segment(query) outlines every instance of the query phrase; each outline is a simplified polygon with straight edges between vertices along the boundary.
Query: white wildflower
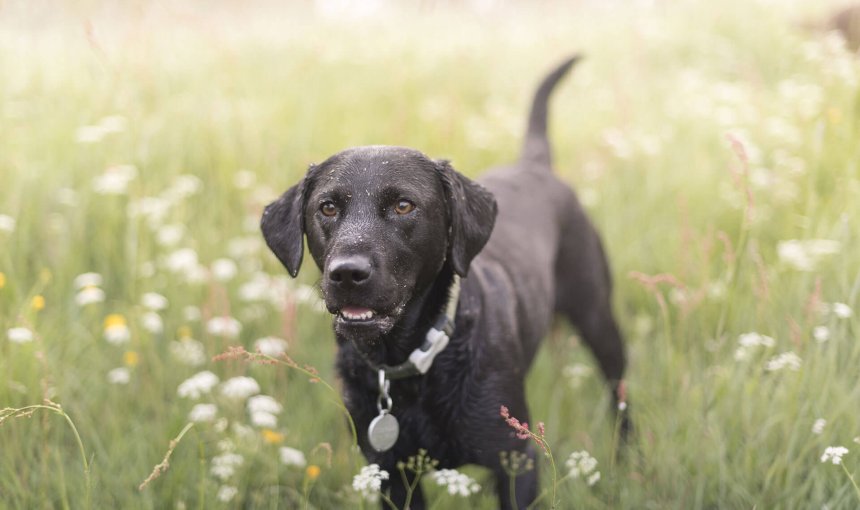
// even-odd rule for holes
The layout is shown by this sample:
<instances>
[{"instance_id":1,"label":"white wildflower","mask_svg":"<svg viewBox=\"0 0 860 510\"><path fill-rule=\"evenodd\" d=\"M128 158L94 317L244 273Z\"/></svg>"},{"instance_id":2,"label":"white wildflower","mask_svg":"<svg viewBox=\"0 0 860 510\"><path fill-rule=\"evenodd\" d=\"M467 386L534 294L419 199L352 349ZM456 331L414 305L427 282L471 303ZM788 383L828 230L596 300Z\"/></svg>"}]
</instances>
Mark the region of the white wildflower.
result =
<instances>
[{"instance_id":1,"label":"white wildflower","mask_svg":"<svg viewBox=\"0 0 860 510\"><path fill-rule=\"evenodd\" d=\"M238 376L227 380L222 385L220 390L222 395L226 397L239 400L247 398L260 392L260 387L256 380L250 377L244 376Z\"/></svg>"},{"instance_id":2,"label":"white wildflower","mask_svg":"<svg viewBox=\"0 0 860 510\"><path fill-rule=\"evenodd\" d=\"M813 337L817 342L822 343L828 341L830 338L830 329L826 326L818 326L813 329Z\"/></svg>"},{"instance_id":3,"label":"white wildflower","mask_svg":"<svg viewBox=\"0 0 860 510\"><path fill-rule=\"evenodd\" d=\"M220 487L217 493L217 499L222 502L226 503L231 501L238 493L238 488L234 486L225 485Z\"/></svg>"},{"instance_id":4,"label":"white wildflower","mask_svg":"<svg viewBox=\"0 0 860 510\"><path fill-rule=\"evenodd\" d=\"M175 224L160 226L156 232L156 240L159 245L165 247L171 247L180 243L183 239L185 235L185 229L183 225Z\"/></svg>"},{"instance_id":5,"label":"white wildflower","mask_svg":"<svg viewBox=\"0 0 860 510\"><path fill-rule=\"evenodd\" d=\"M253 274L251 280L241 285L238 290L239 299L248 302L265 300L268 295L271 285L270 277L267 274L260 272Z\"/></svg>"},{"instance_id":6,"label":"white wildflower","mask_svg":"<svg viewBox=\"0 0 860 510\"><path fill-rule=\"evenodd\" d=\"M442 469L431 472L430 477L439 485L447 488L447 492L451 495L458 495L463 497L467 497L480 491L481 487L476 481L467 475L459 472L453 469Z\"/></svg>"},{"instance_id":7,"label":"white wildflower","mask_svg":"<svg viewBox=\"0 0 860 510\"><path fill-rule=\"evenodd\" d=\"M244 190L250 188L254 184L256 180L256 176L253 172L248 170L242 169L237 172L234 176L234 184L236 188Z\"/></svg>"},{"instance_id":8,"label":"white wildflower","mask_svg":"<svg viewBox=\"0 0 860 510\"><path fill-rule=\"evenodd\" d=\"M16 220L12 217L4 214L0 214L0 232L12 233L15 229L16 225Z\"/></svg>"},{"instance_id":9,"label":"white wildflower","mask_svg":"<svg viewBox=\"0 0 860 510\"><path fill-rule=\"evenodd\" d=\"M153 292L148 292L142 295L141 304L146 308L150 310L157 311L166 309L168 305L168 301L166 297L160 294Z\"/></svg>"},{"instance_id":10,"label":"white wildflower","mask_svg":"<svg viewBox=\"0 0 860 510\"><path fill-rule=\"evenodd\" d=\"M822 434L827 423L826 419L820 418L816 419L812 426L811 430L813 434L818 435Z\"/></svg>"},{"instance_id":11,"label":"white wildflower","mask_svg":"<svg viewBox=\"0 0 860 510\"><path fill-rule=\"evenodd\" d=\"M249 412L251 424L257 427L273 429L273 428L277 427L277 417L271 413L265 412Z\"/></svg>"},{"instance_id":12,"label":"white wildflower","mask_svg":"<svg viewBox=\"0 0 860 510\"><path fill-rule=\"evenodd\" d=\"M838 465L842 463L842 457L850 451L848 449L842 446L837 446L835 447L827 447L822 455L820 459L823 464L829 461L834 465Z\"/></svg>"},{"instance_id":13,"label":"white wildflower","mask_svg":"<svg viewBox=\"0 0 860 510\"><path fill-rule=\"evenodd\" d=\"M21 344L31 342L34 337L33 333L30 329L23 327L15 327L7 330L7 338L12 342Z\"/></svg>"},{"instance_id":14,"label":"white wildflower","mask_svg":"<svg viewBox=\"0 0 860 510\"><path fill-rule=\"evenodd\" d=\"M800 357L793 352L789 351L773 357L765 363L765 369L769 371L778 371L784 369L795 371L800 369L802 361Z\"/></svg>"},{"instance_id":15,"label":"white wildflower","mask_svg":"<svg viewBox=\"0 0 860 510\"><path fill-rule=\"evenodd\" d=\"M146 312L141 317L141 324L144 330L145 330L152 334L162 334L164 327L162 318L155 312Z\"/></svg>"},{"instance_id":16,"label":"white wildflower","mask_svg":"<svg viewBox=\"0 0 860 510\"><path fill-rule=\"evenodd\" d=\"M299 450L289 447L280 447L279 450L280 459L282 463L289 466L304 467L307 463L304 453Z\"/></svg>"},{"instance_id":17,"label":"white wildflower","mask_svg":"<svg viewBox=\"0 0 860 510\"><path fill-rule=\"evenodd\" d=\"M221 258L214 261L211 265L211 273L216 280L223 282L229 281L235 277L238 271L236 263L231 259L225 258Z\"/></svg>"},{"instance_id":18,"label":"white wildflower","mask_svg":"<svg viewBox=\"0 0 860 510\"><path fill-rule=\"evenodd\" d=\"M248 399L247 405L249 412L264 412L274 414L280 414L282 411L282 405L276 401L273 397L265 395L256 395Z\"/></svg>"},{"instance_id":19,"label":"white wildflower","mask_svg":"<svg viewBox=\"0 0 860 510\"><path fill-rule=\"evenodd\" d=\"M116 165L106 169L104 173L94 179L93 184L94 191L99 194L106 195L119 195L126 194L128 186L137 174L137 169L132 165Z\"/></svg>"},{"instance_id":20,"label":"white wildflower","mask_svg":"<svg viewBox=\"0 0 860 510\"><path fill-rule=\"evenodd\" d=\"M773 347L775 344L775 340L771 337L754 332L739 334L738 341L739 345L734 354L735 360L742 361L749 358L753 350L759 347Z\"/></svg>"},{"instance_id":21,"label":"white wildflower","mask_svg":"<svg viewBox=\"0 0 860 510\"><path fill-rule=\"evenodd\" d=\"M844 303L837 302L831 304L831 309L834 315L839 318L845 319L849 318L853 315L853 311L850 306Z\"/></svg>"},{"instance_id":22,"label":"white wildflower","mask_svg":"<svg viewBox=\"0 0 860 510\"><path fill-rule=\"evenodd\" d=\"M269 336L256 340L254 344L255 350L267 356L278 357L284 355L288 347L287 341L283 339Z\"/></svg>"},{"instance_id":23,"label":"white wildflower","mask_svg":"<svg viewBox=\"0 0 860 510\"><path fill-rule=\"evenodd\" d=\"M222 317L215 317L209 320L206 325L207 332L212 335L229 338L234 338L238 337L241 331L242 327L241 323L233 317L224 316Z\"/></svg>"},{"instance_id":24,"label":"white wildflower","mask_svg":"<svg viewBox=\"0 0 860 510\"><path fill-rule=\"evenodd\" d=\"M575 479L581 477L586 478L587 484L592 485L598 481L600 477L599 473L596 469L598 464L597 460L584 450L572 453L566 462L566 466L568 469L569 476Z\"/></svg>"},{"instance_id":25,"label":"white wildflower","mask_svg":"<svg viewBox=\"0 0 860 510\"><path fill-rule=\"evenodd\" d=\"M183 316L186 321L193 322L200 320L201 316L201 312L199 308L192 305L190 305L183 308Z\"/></svg>"},{"instance_id":26,"label":"white wildflower","mask_svg":"<svg viewBox=\"0 0 860 510\"><path fill-rule=\"evenodd\" d=\"M175 251L168 255L165 261L165 265L170 272L179 273L187 273L196 270L199 264L198 261L198 255L196 251L190 248L184 248Z\"/></svg>"},{"instance_id":27,"label":"white wildflower","mask_svg":"<svg viewBox=\"0 0 860 510\"><path fill-rule=\"evenodd\" d=\"M107 377L108 381L112 384L119 384L123 385L128 383L130 380L130 372L128 368L123 367L119 367L111 370L108 372Z\"/></svg>"},{"instance_id":28,"label":"white wildflower","mask_svg":"<svg viewBox=\"0 0 860 510\"><path fill-rule=\"evenodd\" d=\"M185 174L177 177L174 181L171 187L164 191L163 196L172 201L177 201L189 197L198 193L202 188L203 183L201 179L193 175Z\"/></svg>"},{"instance_id":29,"label":"white wildflower","mask_svg":"<svg viewBox=\"0 0 860 510\"><path fill-rule=\"evenodd\" d=\"M189 421L197 423L202 422L213 422L217 413L217 407L213 404L196 404L189 413L188 418Z\"/></svg>"},{"instance_id":30,"label":"white wildflower","mask_svg":"<svg viewBox=\"0 0 860 510\"><path fill-rule=\"evenodd\" d=\"M205 393L209 393L213 387L217 385L219 381L218 377L210 371L202 371L187 379L180 384L177 390L178 397L197 399Z\"/></svg>"},{"instance_id":31,"label":"white wildflower","mask_svg":"<svg viewBox=\"0 0 860 510\"><path fill-rule=\"evenodd\" d=\"M213 476L222 480L225 480L231 477L235 474L236 468L242 465L244 461L243 456L239 454L230 452L226 452L212 458L210 470Z\"/></svg>"},{"instance_id":32,"label":"white wildflower","mask_svg":"<svg viewBox=\"0 0 860 510\"><path fill-rule=\"evenodd\" d=\"M87 272L79 275L75 277L74 281L74 285L76 289L83 289L89 287L99 287L103 284L103 280L102 276L98 273L91 272Z\"/></svg>"},{"instance_id":33,"label":"white wildflower","mask_svg":"<svg viewBox=\"0 0 860 510\"><path fill-rule=\"evenodd\" d=\"M389 480L389 472L381 470L379 464L371 464L361 468L360 473L354 476L352 484L353 489L358 492L366 499L372 501L376 500L381 489L382 480Z\"/></svg>"},{"instance_id":34,"label":"white wildflower","mask_svg":"<svg viewBox=\"0 0 860 510\"><path fill-rule=\"evenodd\" d=\"M92 304L103 302L105 299L105 294L103 290L97 287L85 287L76 294L75 299L76 306L83 307Z\"/></svg>"},{"instance_id":35,"label":"white wildflower","mask_svg":"<svg viewBox=\"0 0 860 510\"><path fill-rule=\"evenodd\" d=\"M169 348L172 356L177 359L180 363L190 366L200 366L206 362L206 356L205 349L202 343L196 340L189 338L183 338L182 340L170 342Z\"/></svg>"},{"instance_id":36,"label":"white wildflower","mask_svg":"<svg viewBox=\"0 0 860 510\"><path fill-rule=\"evenodd\" d=\"M780 241L777 246L777 253L781 262L800 271L814 271L824 258L841 252L841 243L835 240L817 239L811 239L809 240L794 240Z\"/></svg>"},{"instance_id":37,"label":"white wildflower","mask_svg":"<svg viewBox=\"0 0 860 510\"><path fill-rule=\"evenodd\" d=\"M104 330L104 338L110 343L114 345L121 345L127 343L131 338L131 333L127 325L124 321L112 321L108 324L106 326Z\"/></svg>"},{"instance_id":38,"label":"white wildflower","mask_svg":"<svg viewBox=\"0 0 860 510\"><path fill-rule=\"evenodd\" d=\"M144 197L130 203L127 209L128 215L132 218L142 217L146 219L146 223L152 229L156 229L164 223L170 210L171 205L169 201L159 197Z\"/></svg>"},{"instance_id":39,"label":"white wildflower","mask_svg":"<svg viewBox=\"0 0 860 510\"><path fill-rule=\"evenodd\" d=\"M771 337L754 332L746 333L739 335L738 341L741 346L750 347L760 346L769 347L773 347L775 344L775 340Z\"/></svg>"}]
</instances>

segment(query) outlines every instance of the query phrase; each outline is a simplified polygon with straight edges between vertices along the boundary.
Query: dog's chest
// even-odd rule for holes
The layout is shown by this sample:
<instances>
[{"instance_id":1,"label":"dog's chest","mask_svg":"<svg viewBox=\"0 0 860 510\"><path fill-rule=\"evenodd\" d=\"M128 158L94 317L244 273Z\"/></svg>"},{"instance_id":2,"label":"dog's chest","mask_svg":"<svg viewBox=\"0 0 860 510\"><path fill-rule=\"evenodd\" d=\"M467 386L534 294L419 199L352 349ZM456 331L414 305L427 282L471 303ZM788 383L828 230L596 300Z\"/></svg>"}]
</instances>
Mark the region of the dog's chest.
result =
<instances>
[{"instance_id":1,"label":"dog's chest","mask_svg":"<svg viewBox=\"0 0 860 510\"><path fill-rule=\"evenodd\" d=\"M389 452L374 452L368 445L368 427L373 419L379 415L377 404L378 392L370 385L345 383L344 390L346 404L360 436L360 443L370 459L381 459L392 453L399 459L414 455L421 449L426 450L431 458L442 460L448 466L457 466L471 461L464 435L458 424L458 418L461 414L458 400L433 385L431 380L411 379L392 381L390 391L393 403L392 412L399 422L400 431L396 446Z\"/></svg>"}]
</instances>

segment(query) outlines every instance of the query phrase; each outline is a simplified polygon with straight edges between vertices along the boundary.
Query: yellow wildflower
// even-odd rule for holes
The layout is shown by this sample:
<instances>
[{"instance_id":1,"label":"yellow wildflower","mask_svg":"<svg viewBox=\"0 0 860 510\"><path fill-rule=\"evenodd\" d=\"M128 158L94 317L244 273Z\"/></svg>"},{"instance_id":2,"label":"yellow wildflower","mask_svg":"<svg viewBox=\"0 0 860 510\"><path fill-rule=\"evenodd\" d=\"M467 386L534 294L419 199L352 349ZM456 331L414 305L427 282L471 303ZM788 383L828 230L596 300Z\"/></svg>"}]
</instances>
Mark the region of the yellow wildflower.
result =
<instances>
[{"instance_id":1,"label":"yellow wildflower","mask_svg":"<svg viewBox=\"0 0 860 510\"><path fill-rule=\"evenodd\" d=\"M269 444L279 444L283 442L285 435L267 428L263 428L261 433L265 442Z\"/></svg>"},{"instance_id":2,"label":"yellow wildflower","mask_svg":"<svg viewBox=\"0 0 860 510\"><path fill-rule=\"evenodd\" d=\"M45 298L41 295L37 295L32 298L31 302L31 306L35 311L39 311L45 308Z\"/></svg>"},{"instance_id":3,"label":"yellow wildflower","mask_svg":"<svg viewBox=\"0 0 860 510\"><path fill-rule=\"evenodd\" d=\"M126 351L123 356L123 361L126 366L133 368L139 364L139 354L134 351Z\"/></svg>"},{"instance_id":4,"label":"yellow wildflower","mask_svg":"<svg viewBox=\"0 0 860 510\"><path fill-rule=\"evenodd\" d=\"M321 472L321 468L317 465L311 464L306 469L306 475L308 479L312 481L316 480L319 476Z\"/></svg>"},{"instance_id":5,"label":"yellow wildflower","mask_svg":"<svg viewBox=\"0 0 860 510\"><path fill-rule=\"evenodd\" d=\"M191 338L192 334L192 332L191 328L185 325L182 325L178 330L178 337L181 339L186 339Z\"/></svg>"},{"instance_id":6,"label":"yellow wildflower","mask_svg":"<svg viewBox=\"0 0 860 510\"><path fill-rule=\"evenodd\" d=\"M835 125L840 123L842 119L842 112L838 108L832 107L827 110L827 116L830 122Z\"/></svg>"},{"instance_id":7,"label":"yellow wildflower","mask_svg":"<svg viewBox=\"0 0 860 510\"><path fill-rule=\"evenodd\" d=\"M126 326L127 322L124 316L120 314L109 314L104 321L104 328L108 329L112 327Z\"/></svg>"},{"instance_id":8,"label":"yellow wildflower","mask_svg":"<svg viewBox=\"0 0 860 510\"><path fill-rule=\"evenodd\" d=\"M4 273L2 272L0 272L0 289L4 288L6 283L6 277Z\"/></svg>"}]
</instances>

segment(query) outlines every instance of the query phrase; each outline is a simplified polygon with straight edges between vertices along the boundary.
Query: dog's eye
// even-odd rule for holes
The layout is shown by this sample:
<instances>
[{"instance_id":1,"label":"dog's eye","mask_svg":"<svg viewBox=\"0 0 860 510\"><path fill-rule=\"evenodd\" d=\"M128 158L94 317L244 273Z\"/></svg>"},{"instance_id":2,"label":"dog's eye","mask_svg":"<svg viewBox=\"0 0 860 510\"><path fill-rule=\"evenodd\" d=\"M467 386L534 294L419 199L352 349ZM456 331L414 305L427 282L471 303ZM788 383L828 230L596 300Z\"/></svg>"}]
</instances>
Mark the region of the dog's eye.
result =
<instances>
[{"instance_id":1,"label":"dog's eye","mask_svg":"<svg viewBox=\"0 0 860 510\"><path fill-rule=\"evenodd\" d=\"M337 214L338 210L337 206L331 201L327 201L322 203L320 207L320 211L324 216L331 217L335 216Z\"/></svg>"},{"instance_id":2,"label":"dog's eye","mask_svg":"<svg viewBox=\"0 0 860 510\"><path fill-rule=\"evenodd\" d=\"M411 202L407 200L403 199L398 201L394 208L395 212L400 215L404 215L410 213L415 209L415 205Z\"/></svg>"}]
</instances>

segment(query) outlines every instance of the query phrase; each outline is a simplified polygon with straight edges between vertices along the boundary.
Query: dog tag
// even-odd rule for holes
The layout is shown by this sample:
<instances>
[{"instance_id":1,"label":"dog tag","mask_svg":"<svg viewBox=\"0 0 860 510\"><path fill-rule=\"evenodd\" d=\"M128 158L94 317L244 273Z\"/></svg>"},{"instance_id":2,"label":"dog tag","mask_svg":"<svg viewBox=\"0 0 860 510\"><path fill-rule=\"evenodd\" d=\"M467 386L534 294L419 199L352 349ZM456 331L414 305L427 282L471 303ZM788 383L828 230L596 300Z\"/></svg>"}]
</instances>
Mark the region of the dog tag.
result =
<instances>
[{"instance_id":1,"label":"dog tag","mask_svg":"<svg viewBox=\"0 0 860 510\"><path fill-rule=\"evenodd\" d=\"M381 414L372 420L368 428L368 437L370 445L378 452L383 452L389 450L395 443L399 435L399 425L397 419L392 415L386 411L382 411Z\"/></svg>"}]
</instances>

